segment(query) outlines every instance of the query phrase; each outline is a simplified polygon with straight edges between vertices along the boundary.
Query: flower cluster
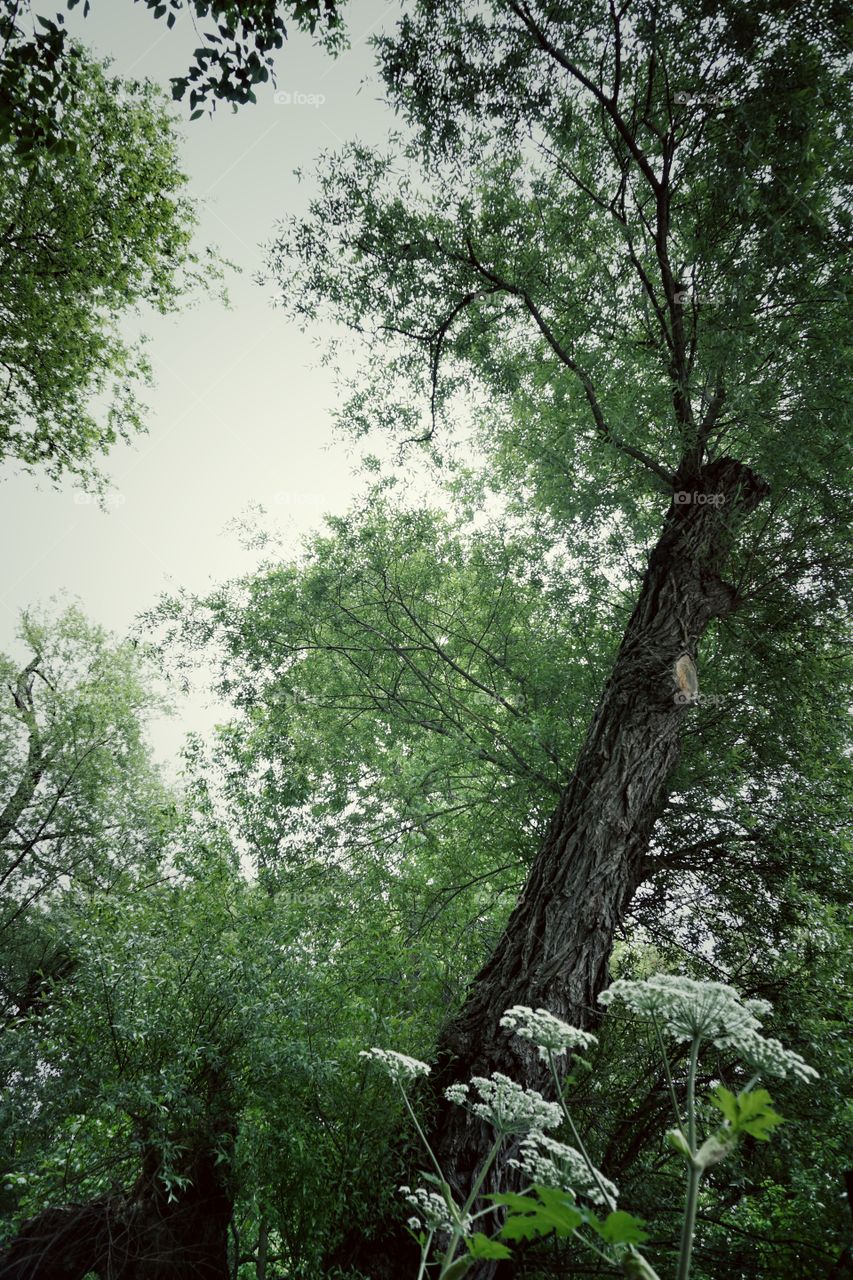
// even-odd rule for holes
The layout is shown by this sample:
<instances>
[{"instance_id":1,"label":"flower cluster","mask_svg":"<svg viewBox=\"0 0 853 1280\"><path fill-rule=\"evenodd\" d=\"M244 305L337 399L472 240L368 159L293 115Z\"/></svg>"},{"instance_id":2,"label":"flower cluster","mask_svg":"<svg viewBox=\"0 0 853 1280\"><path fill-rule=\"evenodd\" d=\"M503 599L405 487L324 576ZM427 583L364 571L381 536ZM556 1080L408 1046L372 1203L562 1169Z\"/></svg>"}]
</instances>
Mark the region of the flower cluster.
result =
<instances>
[{"instance_id":1,"label":"flower cluster","mask_svg":"<svg viewBox=\"0 0 853 1280\"><path fill-rule=\"evenodd\" d=\"M466 1084L458 1083L447 1087L445 1090L445 1097L450 1101L459 1105L465 1105L468 1100L469 1086Z\"/></svg>"},{"instance_id":2,"label":"flower cluster","mask_svg":"<svg viewBox=\"0 0 853 1280\"><path fill-rule=\"evenodd\" d=\"M403 1185L398 1189L408 1204L417 1212L417 1216L408 1219L408 1225L414 1230L420 1230L425 1227L430 1232L446 1232L458 1229L464 1235L469 1235L472 1220L469 1215L462 1219L457 1209L456 1213L438 1192L417 1188L413 1191L409 1186Z\"/></svg>"},{"instance_id":3,"label":"flower cluster","mask_svg":"<svg viewBox=\"0 0 853 1280\"><path fill-rule=\"evenodd\" d=\"M597 1038L592 1034L570 1025L543 1008L535 1009L518 1005L507 1010L500 1021L500 1025L536 1045L541 1059L546 1062L575 1048L586 1050L597 1042Z\"/></svg>"},{"instance_id":4,"label":"flower cluster","mask_svg":"<svg viewBox=\"0 0 853 1280\"><path fill-rule=\"evenodd\" d=\"M741 1055L759 1074L780 1076L784 1077L790 1075L804 1083L819 1078L819 1073L794 1051L786 1049L777 1039L764 1037L754 1032L743 1034L736 1042L731 1038L727 1044L738 1051ZM727 1043L722 1040L721 1044L725 1047Z\"/></svg>"},{"instance_id":5,"label":"flower cluster","mask_svg":"<svg viewBox=\"0 0 853 1280\"><path fill-rule=\"evenodd\" d=\"M702 982L674 975L661 975L644 980L617 980L599 996L599 1003L608 1006L619 1000L637 1014L658 1018L674 1038L682 1040L709 1040L719 1048L731 1048L759 1072L781 1076L793 1075L804 1081L817 1077L817 1072L805 1063L799 1055L785 1048L777 1041L759 1035L760 1019L772 1009L766 1001L742 998L734 988L718 982Z\"/></svg>"},{"instance_id":6,"label":"flower cluster","mask_svg":"<svg viewBox=\"0 0 853 1280\"><path fill-rule=\"evenodd\" d=\"M616 1186L597 1170L593 1170L583 1155L576 1149L540 1133L531 1133L522 1143L520 1149L520 1159L511 1159L508 1163L522 1170L528 1179L534 1183L584 1195L594 1203L611 1209L616 1203L619 1194Z\"/></svg>"},{"instance_id":7,"label":"flower cluster","mask_svg":"<svg viewBox=\"0 0 853 1280\"><path fill-rule=\"evenodd\" d=\"M359 1056L379 1063L394 1082L401 1084L409 1083L418 1077L428 1075L430 1071L428 1064L407 1055L394 1051L374 1047L360 1052Z\"/></svg>"},{"instance_id":8,"label":"flower cluster","mask_svg":"<svg viewBox=\"0 0 853 1280\"><path fill-rule=\"evenodd\" d=\"M455 1084L445 1090L445 1097L457 1104L470 1106L471 1112L493 1126L498 1133L506 1135L521 1135L532 1131L558 1127L562 1121L562 1114L558 1104L547 1101L537 1090L524 1089L505 1075L495 1072L490 1078L473 1077L471 1082L482 1100L469 1103L469 1085Z\"/></svg>"}]
</instances>

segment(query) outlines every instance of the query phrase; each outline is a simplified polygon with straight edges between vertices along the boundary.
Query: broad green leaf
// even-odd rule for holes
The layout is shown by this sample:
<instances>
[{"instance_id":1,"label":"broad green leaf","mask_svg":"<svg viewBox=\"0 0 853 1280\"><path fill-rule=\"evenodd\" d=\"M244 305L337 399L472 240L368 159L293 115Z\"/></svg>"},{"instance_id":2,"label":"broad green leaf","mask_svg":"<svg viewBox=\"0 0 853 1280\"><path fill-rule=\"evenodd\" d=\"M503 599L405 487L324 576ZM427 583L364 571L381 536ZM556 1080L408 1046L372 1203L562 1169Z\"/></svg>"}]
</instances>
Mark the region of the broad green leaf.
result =
<instances>
[{"instance_id":1,"label":"broad green leaf","mask_svg":"<svg viewBox=\"0 0 853 1280\"><path fill-rule=\"evenodd\" d=\"M711 1096L710 1100L724 1115L733 1133L745 1133L760 1141L768 1141L773 1131L785 1121L773 1108L770 1094L764 1089L744 1091L736 1096L720 1084Z\"/></svg>"},{"instance_id":2,"label":"broad green leaf","mask_svg":"<svg viewBox=\"0 0 853 1280\"><path fill-rule=\"evenodd\" d=\"M509 1259L512 1255L511 1250L498 1241L478 1232L467 1239L467 1244L472 1257L488 1259Z\"/></svg>"},{"instance_id":3,"label":"broad green leaf","mask_svg":"<svg viewBox=\"0 0 853 1280\"><path fill-rule=\"evenodd\" d=\"M533 1196L494 1196L497 1203L506 1203L512 1198L511 1210L500 1232L501 1237L514 1240L533 1239L553 1232L559 1237L568 1237L585 1221L585 1215L577 1209L575 1201L564 1192L538 1185L533 1188Z\"/></svg>"},{"instance_id":4,"label":"broad green leaf","mask_svg":"<svg viewBox=\"0 0 853 1280\"><path fill-rule=\"evenodd\" d=\"M603 1221L592 1214L588 1214L588 1222L590 1226L602 1239L611 1244L638 1244L648 1239L648 1234L644 1229L644 1223L642 1219L636 1217L625 1211L617 1210L610 1213Z\"/></svg>"}]
</instances>

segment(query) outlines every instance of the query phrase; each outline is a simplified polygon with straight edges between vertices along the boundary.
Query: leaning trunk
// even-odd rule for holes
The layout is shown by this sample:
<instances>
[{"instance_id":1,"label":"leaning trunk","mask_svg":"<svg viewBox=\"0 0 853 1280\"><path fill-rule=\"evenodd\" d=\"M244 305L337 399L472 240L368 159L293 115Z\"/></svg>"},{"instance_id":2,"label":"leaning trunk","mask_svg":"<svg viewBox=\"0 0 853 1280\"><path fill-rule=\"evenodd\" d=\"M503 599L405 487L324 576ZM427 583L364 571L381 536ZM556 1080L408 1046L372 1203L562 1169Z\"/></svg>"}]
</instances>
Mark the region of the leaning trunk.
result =
<instances>
[{"instance_id":1,"label":"leaning trunk","mask_svg":"<svg viewBox=\"0 0 853 1280\"><path fill-rule=\"evenodd\" d=\"M721 577L738 525L767 493L767 487L751 470L729 458L705 465L691 483L683 480L668 512L660 540L650 556L641 591L573 772L552 818L521 895L492 957L473 981L463 1007L441 1036L435 1077L437 1109L431 1138L446 1177L463 1196L486 1151L490 1135L461 1109L443 1101L443 1086L499 1070L531 1087L546 1087L545 1068L524 1041L501 1032L499 1019L514 1004L545 1007L575 1026L586 1027L596 1020L596 999L606 984L614 933L644 874L645 853L680 751L681 725L693 696L697 645L712 619L727 615L737 604L736 592Z\"/></svg>"}]
</instances>

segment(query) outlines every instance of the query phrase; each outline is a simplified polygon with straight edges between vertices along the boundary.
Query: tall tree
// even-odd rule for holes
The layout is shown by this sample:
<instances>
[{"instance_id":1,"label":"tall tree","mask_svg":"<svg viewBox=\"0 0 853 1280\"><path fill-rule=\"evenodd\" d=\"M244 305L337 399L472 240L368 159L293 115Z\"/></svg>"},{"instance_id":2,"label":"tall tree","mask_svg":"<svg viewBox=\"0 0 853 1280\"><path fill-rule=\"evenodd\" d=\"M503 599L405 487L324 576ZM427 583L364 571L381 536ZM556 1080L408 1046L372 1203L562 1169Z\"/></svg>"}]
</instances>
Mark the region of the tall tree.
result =
<instances>
[{"instance_id":1,"label":"tall tree","mask_svg":"<svg viewBox=\"0 0 853 1280\"><path fill-rule=\"evenodd\" d=\"M221 766L219 790L267 889L299 903L302 936L323 949L327 988L343 1017L364 1020L382 1010L384 1042L426 1057L444 1019L462 1000L465 983L493 949L524 879L613 657L613 640L641 573L607 592L598 579L602 566L618 581L624 548L606 536L556 552L551 522L531 531L516 515L471 525L465 500L457 518L404 506L382 491L309 542L298 564L276 564L162 616L189 643L188 665L198 668L201 648L212 638L221 657L220 692L236 709L205 772ZM841 1166L827 1135L842 1125L843 1067L815 1045L814 1018L830 1029L840 1016L832 985L818 981L817 955L837 956L839 940L821 903L846 900L838 828L851 784L843 755L846 715L833 694L843 672L841 640L817 656L797 642L802 617L778 615L771 649L758 605L746 605L733 629L709 645L705 688L648 852L647 879L625 923L636 942L617 958L622 976L635 964L716 977L730 975L779 1007L777 1031L815 1059L826 1079L820 1115L785 1098L782 1112L800 1121L783 1165L792 1173L806 1159L803 1187L834 1186ZM666 1081L653 1071L657 1049L609 1039L596 1071L596 1088L581 1089L574 1100L612 1175L665 1239L674 1189L660 1163L658 1120L667 1115ZM364 1204L333 1259L380 1276L373 1204ZM747 1205L763 1184L738 1182L736 1211L724 1179L710 1212L759 1226ZM810 1249L807 1223L788 1231L773 1215L764 1227L771 1249L776 1236L820 1269L822 1253ZM822 1195L821 1228L829 1241L839 1228L833 1202ZM405 1022L395 1042L383 1022L394 1010ZM313 1184L323 1165L313 1159L298 1175ZM727 1257L725 1238L707 1242Z\"/></svg>"},{"instance_id":2,"label":"tall tree","mask_svg":"<svg viewBox=\"0 0 853 1280\"><path fill-rule=\"evenodd\" d=\"M228 957L215 975L203 930L228 914L228 890L240 894L228 848L200 815L193 826L154 766L145 734L148 715L164 710L145 651L132 642L118 642L72 607L57 617L24 616L20 636L32 656L23 666L0 658L5 694L0 710L0 1066L4 1099L2 1134L4 1249L0 1256L0 1276L108 1275L228 1276L226 1238L234 1197L227 1183L234 1132L234 1082L225 1066L231 1042L219 1026L231 1006L225 992ZM194 902L190 869L204 862L197 888L215 895L203 908Z\"/></svg>"},{"instance_id":3,"label":"tall tree","mask_svg":"<svg viewBox=\"0 0 853 1280\"><path fill-rule=\"evenodd\" d=\"M355 147L324 162L311 217L283 235L270 260L295 312L312 320L322 308L369 337L368 379L341 415L361 430L383 421L433 446L461 391L472 390L494 478L525 487L526 501L549 512L559 540L579 536L585 511L622 524L628 544L648 548L645 568L603 689L519 899L494 950L439 1040L437 1084L501 1069L542 1085L542 1064L499 1032L499 1016L509 1004L544 1005L576 1025L590 1025L607 970L615 929L654 865L654 835L675 786L686 730L697 713L702 647L721 649L728 664L751 650L741 627L760 628L766 661L780 676L791 655L813 697L816 671L838 658L836 628L844 565L833 525L850 504L838 334L843 322L842 252L850 220L840 195L848 159L838 144L849 92L841 71L840 13L792 5L692 2L671 11L649 0L621 5L496 2L476 12L451 0L424 0L378 46L388 95L412 127L406 151L430 177L407 178L405 163ZM460 1110L439 1106L433 1137L451 1181L464 1186L483 1153L484 1134ZM731 769L739 739L735 715L717 740ZM708 817L723 861L730 840Z\"/></svg>"},{"instance_id":4,"label":"tall tree","mask_svg":"<svg viewBox=\"0 0 853 1280\"><path fill-rule=\"evenodd\" d=\"M162 706L141 652L128 643L117 643L72 606L54 620L32 613L23 618L20 637L31 657L24 665L0 656L3 690L0 712L0 1017L8 1025L38 1006L41 988L71 963L61 933L46 925L52 908L69 889L106 892L129 875L139 880L158 873L162 841L173 820L174 800L153 768L143 734L142 717Z\"/></svg>"},{"instance_id":5,"label":"tall tree","mask_svg":"<svg viewBox=\"0 0 853 1280\"><path fill-rule=\"evenodd\" d=\"M14 1071L15 1090L7 1105L4 1139L7 1188L16 1192L0 1266L1 1276L81 1277L93 1271L97 1276L227 1280L227 1232L235 1201L231 1173L239 1084L232 1055L241 1039L240 1016L248 1012L238 990L243 960L226 941L240 887L214 849L205 856L206 879L187 886L164 859L158 879L140 885L131 875L108 892L71 890L51 912L53 928L62 928L74 968L68 980L45 975L43 1008L12 1026L3 1045L4 1066ZM175 836L185 866L193 859L187 827ZM44 1088L45 1069L52 1075L51 1087Z\"/></svg>"},{"instance_id":6,"label":"tall tree","mask_svg":"<svg viewBox=\"0 0 853 1280\"><path fill-rule=\"evenodd\" d=\"M205 779L213 773L198 743L188 749L181 787L167 787L152 762L146 734L148 716L162 710L146 649L108 636L73 607L54 619L29 615L20 630L30 661L0 660L0 944L0 1276L44 1280L86 1276L193 1280L201 1274L224 1280L242 1259L265 1252L270 1264L308 1271L339 1239L341 1217L371 1200L378 1166L391 1168L387 1139L396 1111L359 1060L369 1000L378 1037L409 1038L408 1014L396 1012L384 972L370 980L368 960L362 961L355 992L341 997L357 976L352 954L341 955L333 923L358 905L344 874L314 897L303 885L249 885L220 823ZM377 920L370 960L382 954L387 938ZM315 931L323 911L327 937Z\"/></svg>"}]
</instances>

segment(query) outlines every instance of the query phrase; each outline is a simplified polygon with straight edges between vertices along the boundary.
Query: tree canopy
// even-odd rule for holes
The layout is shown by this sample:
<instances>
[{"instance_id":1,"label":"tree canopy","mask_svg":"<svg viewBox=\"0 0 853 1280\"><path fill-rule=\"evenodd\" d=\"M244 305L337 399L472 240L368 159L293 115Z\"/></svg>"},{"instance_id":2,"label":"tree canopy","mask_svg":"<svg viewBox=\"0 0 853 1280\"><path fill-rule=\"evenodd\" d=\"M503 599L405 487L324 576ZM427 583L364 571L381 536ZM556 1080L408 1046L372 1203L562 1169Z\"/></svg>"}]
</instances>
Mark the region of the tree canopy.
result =
<instances>
[{"instance_id":1,"label":"tree canopy","mask_svg":"<svg viewBox=\"0 0 853 1280\"><path fill-rule=\"evenodd\" d=\"M333 53L345 44L339 5L335 0L174 0L145 0L145 7L171 31L179 15L186 12L193 21L210 22L216 30L200 32L192 63L185 73L171 78L173 97L179 100L187 96L192 108L225 100L235 106L255 101L256 85L270 79L276 54L286 41L289 24L309 33ZM67 33L64 14L54 16L32 15L29 0L2 0L0 7L0 143L12 142L22 155L33 158L44 146L73 145L77 131L65 113L79 67L80 53ZM67 10L78 9L81 0L67 0ZM91 0L82 0L84 16L92 9Z\"/></svg>"},{"instance_id":2,"label":"tree canopy","mask_svg":"<svg viewBox=\"0 0 853 1280\"><path fill-rule=\"evenodd\" d=\"M143 348L127 340L123 323L129 313L146 306L164 312L175 310L189 290L211 282L219 272L212 257L200 258L193 245L196 215L178 159L176 130L161 93L151 85L119 81L79 50L71 50L68 74L63 77L62 137L26 155L8 137L1 145L0 205L5 231L0 252L0 359L4 382L0 414L0 458L58 481L69 473L90 487L100 484L96 462L117 441L145 428L138 387L151 377Z\"/></svg>"},{"instance_id":3,"label":"tree canopy","mask_svg":"<svg viewBox=\"0 0 853 1280\"><path fill-rule=\"evenodd\" d=\"M396 446L399 467L370 456L362 496L287 556L270 553L240 579L162 599L144 618L156 648L113 641L78 613L25 620L26 662L5 660L0 822L3 997L5 1268L17 1277L38 1253L120 1280L153 1280L168 1258L176 1277L466 1277L624 1275L824 1280L849 1268L849 1208L842 1197L849 1083L849 733L850 464L844 387L849 153L841 143L850 97L841 6L689 0L680 5L414 0L375 52L398 128L381 153L356 143L320 158L308 214L282 223L269 246L265 280L296 321L348 329L362 364L341 381L340 426ZM762 1054L807 1065L773 1081L773 1113L755 1063L714 1020L701 1063L695 1026L661 1056L666 1018L601 1017L601 996L613 990L697 990L767 1024ZM179 678L201 670L227 708L209 740L188 739L179 784L165 782L145 745L144 719L158 705L150 663ZM189 76L190 92L250 98L281 22L281 6L259 6L257 29L240 6L215 6L247 72ZM525 1138L582 1166L574 1184L524 1186ZM538 1025L580 1048L560 1076L540 1039L507 1031ZM575 1146L511 1127L527 1106ZM415 455L431 469L433 499L410 492L405 469ZM408 1189L423 1161L403 1127L410 1118L429 1148L428 1186ZM171 304L169 272L126 287ZM501 1098L509 1100L502 1149L489 1129ZM39 165L6 142L25 183ZM50 164L92 163L54 145ZM80 276L95 275L90 247L80 246ZM579 1223L605 1244L583 1254ZM449 1251L427 1272L432 1236Z\"/></svg>"}]
</instances>

